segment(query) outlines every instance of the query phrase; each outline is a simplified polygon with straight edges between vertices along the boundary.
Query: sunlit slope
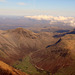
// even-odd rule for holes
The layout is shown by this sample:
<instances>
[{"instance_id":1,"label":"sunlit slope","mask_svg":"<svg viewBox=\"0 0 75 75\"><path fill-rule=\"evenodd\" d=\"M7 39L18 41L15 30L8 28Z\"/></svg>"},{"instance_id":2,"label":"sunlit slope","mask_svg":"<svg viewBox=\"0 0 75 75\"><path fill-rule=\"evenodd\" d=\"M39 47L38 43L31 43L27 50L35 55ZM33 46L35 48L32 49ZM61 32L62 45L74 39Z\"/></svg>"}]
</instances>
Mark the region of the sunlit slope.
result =
<instances>
[{"instance_id":1,"label":"sunlit slope","mask_svg":"<svg viewBox=\"0 0 75 75\"><path fill-rule=\"evenodd\" d=\"M1 61L0 62L0 75L29 75L22 72L19 70L17 70L10 66Z\"/></svg>"},{"instance_id":2,"label":"sunlit slope","mask_svg":"<svg viewBox=\"0 0 75 75\"><path fill-rule=\"evenodd\" d=\"M36 67L40 67L38 68L43 69L50 72L51 73L57 75L74 75L75 73L75 35L73 34L68 34L58 40L55 44L47 46L47 47L41 50L37 51L33 54L32 55L32 62L38 66Z\"/></svg>"}]
</instances>

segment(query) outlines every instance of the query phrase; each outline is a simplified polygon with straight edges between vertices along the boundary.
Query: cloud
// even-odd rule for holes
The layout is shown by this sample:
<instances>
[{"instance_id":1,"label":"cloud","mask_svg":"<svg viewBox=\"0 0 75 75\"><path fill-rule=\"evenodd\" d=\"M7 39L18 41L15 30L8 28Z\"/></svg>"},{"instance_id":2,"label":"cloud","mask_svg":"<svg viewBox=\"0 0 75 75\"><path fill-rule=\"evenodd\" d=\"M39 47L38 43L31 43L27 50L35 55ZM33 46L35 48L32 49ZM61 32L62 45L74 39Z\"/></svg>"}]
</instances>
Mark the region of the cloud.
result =
<instances>
[{"instance_id":1,"label":"cloud","mask_svg":"<svg viewBox=\"0 0 75 75\"><path fill-rule=\"evenodd\" d=\"M6 2L6 0L0 0L0 2Z\"/></svg>"},{"instance_id":2,"label":"cloud","mask_svg":"<svg viewBox=\"0 0 75 75\"><path fill-rule=\"evenodd\" d=\"M39 20L49 20L50 21L50 25L61 25L59 24L67 25L75 27L75 17L69 17L59 16L57 17L44 15L39 15L37 16L26 16L24 17L29 18Z\"/></svg>"},{"instance_id":3,"label":"cloud","mask_svg":"<svg viewBox=\"0 0 75 75\"><path fill-rule=\"evenodd\" d=\"M25 5L27 4L23 2L19 2L16 4L21 5Z\"/></svg>"},{"instance_id":4,"label":"cloud","mask_svg":"<svg viewBox=\"0 0 75 75\"><path fill-rule=\"evenodd\" d=\"M34 19L40 20L44 19L42 20L52 20L50 19L59 20L66 20L67 18L62 16L56 17L44 15L39 15L37 16L26 16L26 17Z\"/></svg>"}]
</instances>

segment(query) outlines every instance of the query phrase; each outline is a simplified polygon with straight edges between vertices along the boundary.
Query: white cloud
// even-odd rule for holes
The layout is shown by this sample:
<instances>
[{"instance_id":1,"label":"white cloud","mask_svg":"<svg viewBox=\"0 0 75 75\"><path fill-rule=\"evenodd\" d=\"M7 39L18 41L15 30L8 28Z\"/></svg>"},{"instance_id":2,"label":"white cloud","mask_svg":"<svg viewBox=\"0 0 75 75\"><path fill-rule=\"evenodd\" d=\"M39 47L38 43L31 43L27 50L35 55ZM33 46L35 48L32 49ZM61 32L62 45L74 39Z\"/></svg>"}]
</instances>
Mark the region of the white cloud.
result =
<instances>
[{"instance_id":1,"label":"white cloud","mask_svg":"<svg viewBox=\"0 0 75 75\"><path fill-rule=\"evenodd\" d=\"M59 16L57 17L44 15L40 15L36 16L26 16L24 17L29 18L39 20L49 20L50 21L50 25L54 25L59 24L60 26L60 23L64 25L74 26L75 28L75 17L69 17Z\"/></svg>"},{"instance_id":2,"label":"white cloud","mask_svg":"<svg viewBox=\"0 0 75 75\"><path fill-rule=\"evenodd\" d=\"M0 2L6 2L6 0L0 0Z\"/></svg>"},{"instance_id":3,"label":"white cloud","mask_svg":"<svg viewBox=\"0 0 75 75\"><path fill-rule=\"evenodd\" d=\"M23 2L19 2L16 4L21 5L25 5L27 4Z\"/></svg>"},{"instance_id":4,"label":"white cloud","mask_svg":"<svg viewBox=\"0 0 75 75\"><path fill-rule=\"evenodd\" d=\"M73 17L69 17L59 16L57 17L44 15L40 15L36 16L26 16L24 17L35 19L40 20L44 19L42 20L58 20L63 21L69 19L73 19Z\"/></svg>"}]
</instances>

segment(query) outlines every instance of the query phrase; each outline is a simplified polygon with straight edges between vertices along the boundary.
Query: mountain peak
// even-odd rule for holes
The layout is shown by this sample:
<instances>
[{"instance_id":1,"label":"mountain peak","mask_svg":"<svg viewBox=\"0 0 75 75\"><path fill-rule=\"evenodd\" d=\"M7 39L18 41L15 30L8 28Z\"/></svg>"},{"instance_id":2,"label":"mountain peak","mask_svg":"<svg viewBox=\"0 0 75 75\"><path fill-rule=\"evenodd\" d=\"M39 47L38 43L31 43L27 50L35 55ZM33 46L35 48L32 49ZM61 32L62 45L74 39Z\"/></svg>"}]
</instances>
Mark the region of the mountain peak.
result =
<instances>
[{"instance_id":1,"label":"mountain peak","mask_svg":"<svg viewBox=\"0 0 75 75\"><path fill-rule=\"evenodd\" d=\"M15 29L17 30L24 30L24 28L19 27L17 28Z\"/></svg>"},{"instance_id":2,"label":"mountain peak","mask_svg":"<svg viewBox=\"0 0 75 75\"><path fill-rule=\"evenodd\" d=\"M33 32L23 28L20 27L15 29L9 30L7 32L20 34L32 34Z\"/></svg>"},{"instance_id":3,"label":"mountain peak","mask_svg":"<svg viewBox=\"0 0 75 75\"><path fill-rule=\"evenodd\" d=\"M36 34L33 32L29 30L28 30L20 27L15 29L9 30L8 29L8 33L10 33L16 35L18 37L19 36L20 37L24 36L23 37L36 38Z\"/></svg>"},{"instance_id":4,"label":"mountain peak","mask_svg":"<svg viewBox=\"0 0 75 75\"><path fill-rule=\"evenodd\" d=\"M13 32L16 32L21 33L26 32L26 34L28 30L27 30L23 28L20 27L13 30Z\"/></svg>"}]
</instances>

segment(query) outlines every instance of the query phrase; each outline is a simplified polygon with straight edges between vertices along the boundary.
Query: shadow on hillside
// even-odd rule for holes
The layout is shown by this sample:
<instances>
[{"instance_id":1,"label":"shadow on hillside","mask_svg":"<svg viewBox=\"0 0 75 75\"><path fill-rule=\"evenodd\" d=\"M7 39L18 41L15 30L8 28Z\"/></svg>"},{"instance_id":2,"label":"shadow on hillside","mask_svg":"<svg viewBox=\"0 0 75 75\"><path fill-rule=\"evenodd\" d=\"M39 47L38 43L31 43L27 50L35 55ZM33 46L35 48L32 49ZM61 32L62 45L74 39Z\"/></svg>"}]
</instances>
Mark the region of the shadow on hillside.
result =
<instances>
[{"instance_id":1,"label":"shadow on hillside","mask_svg":"<svg viewBox=\"0 0 75 75\"><path fill-rule=\"evenodd\" d=\"M47 48L53 46L57 44L61 41L61 37L55 44L49 45L45 48Z\"/></svg>"}]
</instances>

